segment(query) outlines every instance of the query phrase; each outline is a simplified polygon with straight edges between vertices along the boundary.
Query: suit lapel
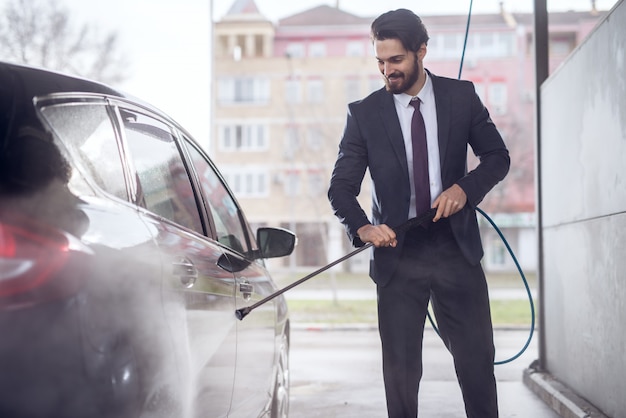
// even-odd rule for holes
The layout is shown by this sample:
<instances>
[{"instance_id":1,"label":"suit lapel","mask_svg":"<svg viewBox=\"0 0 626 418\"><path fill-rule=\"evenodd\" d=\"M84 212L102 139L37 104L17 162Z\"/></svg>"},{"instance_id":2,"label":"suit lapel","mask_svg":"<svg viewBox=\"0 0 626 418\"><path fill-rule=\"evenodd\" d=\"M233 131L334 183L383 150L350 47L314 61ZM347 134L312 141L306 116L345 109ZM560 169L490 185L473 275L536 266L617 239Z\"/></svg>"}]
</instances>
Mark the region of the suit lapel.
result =
<instances>
[{"instance_id":1,"label":"suit lapel","mask_svg":"<svg viewBox=\"0 0 626 418\"><path fill-rule=\"evenodd\" d=\"M450 127L451 99L449 94L443 83L441 83L438 77L429 72L428 72L433 84L433 88L435 99L437 116L438 138L440 161L440 165L442 169L442 176L443 174L443 167L445 167L445 160L449 137Z\"/></svg>"},{"instance_id":2,"label":"suit lapel","mask_svg":"<svg viewBox=\"0 0 626 418\"><path fill-rule=\"evenodd\" d=\"M388 138L399 162L400 167L408 174L407 157L402 133L394 102L393 95L387 92L383 89L381 92L380 109L379 109L381 118Z\"/></svg>"}]
</instances>

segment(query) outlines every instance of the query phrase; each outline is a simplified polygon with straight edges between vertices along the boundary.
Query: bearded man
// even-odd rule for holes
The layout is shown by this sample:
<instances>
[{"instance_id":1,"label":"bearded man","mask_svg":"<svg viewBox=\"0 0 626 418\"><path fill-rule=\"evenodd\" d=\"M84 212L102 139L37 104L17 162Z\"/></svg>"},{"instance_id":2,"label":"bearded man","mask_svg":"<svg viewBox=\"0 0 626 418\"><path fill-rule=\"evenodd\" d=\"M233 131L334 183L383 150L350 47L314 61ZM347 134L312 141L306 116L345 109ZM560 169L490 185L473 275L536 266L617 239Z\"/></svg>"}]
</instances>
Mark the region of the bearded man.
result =
<instances>
[{"instance_id":1,"label":"bearded man","mask_svg":"<svg viewBox=\"0 0 626 418\"><path fill-rule=\"evenodd\" d=\"M413 418L417 416L419 383L422 375L422 340L429 301L432 305L441 336L453 358L468 418L492 418L498 416L496 385L494 374L494 346L487 285L480 262L483 254L475 208L485 196L508 172L510 160L507 148L471 82L439 77L426 70L423 62L427 53L428 33L420 18L409 10L399 9L382 14L372 22L371 35L378 67L386 86L362 100L349 104L346 124L332 176L328 195L335 214L343 224L352 243L356 246L374 243L369 274L377 286L379 331L382 344L384 381L389 418ZM372 211L370 220L356 199L367 168L372 178ZM392 228L432 208L437 209L432 222L397 235ZM468 173L467 167L468 145L479 159L477 167Z\"/></svg>"}]
</instances>

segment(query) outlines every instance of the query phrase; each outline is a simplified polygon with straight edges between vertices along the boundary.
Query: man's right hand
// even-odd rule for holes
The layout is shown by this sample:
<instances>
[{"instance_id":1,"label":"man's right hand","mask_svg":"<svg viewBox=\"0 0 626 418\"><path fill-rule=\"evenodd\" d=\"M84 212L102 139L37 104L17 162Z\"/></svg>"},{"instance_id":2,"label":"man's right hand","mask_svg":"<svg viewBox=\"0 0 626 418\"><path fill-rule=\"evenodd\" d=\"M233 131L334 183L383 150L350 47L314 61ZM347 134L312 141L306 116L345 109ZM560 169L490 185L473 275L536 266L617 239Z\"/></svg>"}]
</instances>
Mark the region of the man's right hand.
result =
<instances>
[{"instance_id":1,"label":"man's right hand","mask_svg":"<svg viewBox=\"0 0 626 418\"><path fill-rule=\"evenodd\" d=\"M395 232L391 228L384 224L378 225L367 224L358 229L357 233L362 242L366 243L371 242L376 247L396 247L397 243Z\"/></svg>"}]
</instances>

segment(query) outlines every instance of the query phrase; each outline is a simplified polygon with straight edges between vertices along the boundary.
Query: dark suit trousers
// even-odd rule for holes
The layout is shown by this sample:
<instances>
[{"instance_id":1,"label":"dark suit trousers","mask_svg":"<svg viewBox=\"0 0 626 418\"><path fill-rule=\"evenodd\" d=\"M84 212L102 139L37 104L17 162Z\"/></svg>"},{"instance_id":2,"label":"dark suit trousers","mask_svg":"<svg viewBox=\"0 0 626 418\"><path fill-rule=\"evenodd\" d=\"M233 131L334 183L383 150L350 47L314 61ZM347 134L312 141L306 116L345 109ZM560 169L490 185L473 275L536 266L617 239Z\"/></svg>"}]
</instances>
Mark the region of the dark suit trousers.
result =
<instances>
[{"instance_id":1,"label":"dark suit trousers","mask_svg":"<svg viewBox=\"0 0 626 418\"><path fill-rule=\"evenodd\" d=\"M383 371L389 418L413 418L417 417L419 384L422 374L422 341L429 299L431 301L438 329L446 346L453 356L457 377L462 391L467 417L472 418L494 418L498 416L496 386L493 363L495 351L486 280L481 265L473 266L466 261L454 239L447 220L441 220L427 229L419 227L409 231L405 240L398 269L385 287L377 286L379 326L383 355Z\"/></svg>"}]
</instances>

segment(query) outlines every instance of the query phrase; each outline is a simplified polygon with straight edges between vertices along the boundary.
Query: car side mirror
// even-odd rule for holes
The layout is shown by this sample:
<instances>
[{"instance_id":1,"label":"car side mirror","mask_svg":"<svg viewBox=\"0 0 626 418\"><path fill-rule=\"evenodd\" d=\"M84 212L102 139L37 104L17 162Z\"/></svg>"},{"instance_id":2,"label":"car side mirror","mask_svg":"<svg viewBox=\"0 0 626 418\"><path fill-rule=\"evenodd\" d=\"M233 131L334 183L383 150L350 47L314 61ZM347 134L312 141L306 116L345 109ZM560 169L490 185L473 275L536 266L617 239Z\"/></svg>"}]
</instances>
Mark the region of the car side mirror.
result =
<instances>
[{"instance_id":1,"label":"car side mirror","mask_svg":"<svg viewBox=\"0 0 626 418\"><path fill-rule=\"evenodd\" d=\"M286 256L291 254L295 247L297 239L295 234L288 230L280 228L262 227L257 229L257 242L259 246L259 250L256 258L273 258Z\"/></svg>"},{"instance_id":2,"label":"car side mirror","mask_svg":"<svg viewBox=\"0 0 626 418\"><path fill-rule=\"evenodd\" d=\"M252 262L247 258L241 258L228 253L224 253L218 258L217 265L224 270L232 273L236 273L242 271L248 267Z\"/></svg>"}]
</instances>

